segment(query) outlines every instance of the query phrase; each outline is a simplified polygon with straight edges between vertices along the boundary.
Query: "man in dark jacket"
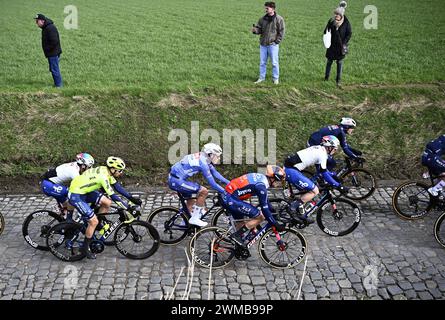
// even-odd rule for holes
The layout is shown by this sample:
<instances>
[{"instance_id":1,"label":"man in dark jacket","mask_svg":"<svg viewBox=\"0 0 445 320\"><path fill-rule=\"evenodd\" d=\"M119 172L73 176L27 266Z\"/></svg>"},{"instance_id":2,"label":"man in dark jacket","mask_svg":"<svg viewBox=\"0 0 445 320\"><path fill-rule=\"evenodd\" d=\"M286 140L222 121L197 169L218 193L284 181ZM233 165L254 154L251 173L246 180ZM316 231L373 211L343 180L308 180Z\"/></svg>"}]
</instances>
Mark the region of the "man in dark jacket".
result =
<instances>
[{"instance_id":1,"label":"man in dark jacket","mask_svg":"<svg viewBox=\"0 0 445 320\"><path fill-rule=\"evenodd\" d=\"M54 81L55 87L60 87L63 85L59 67L59 58L61 53L62 53L58 31L52 20L46 17L42 14L37 14L35 17L36 23L42 30L42 46L45 56L48 60L49 64L49 69L52 75Z\"/></svg>"},{"instance_id":2,"label":"man in dark jacket","mask_svg":"<svg viewBox=\"0 0 445 320\"><path fill-rule=\"evenodd\" d=\"M285 29L285 25L283 17L279 16L275 11L276 6L274 2L265 2L265 15L259 19L258 23L251 29L252 33L260 35L260 74L258 79L255 83L265 82L267 62L268 58L270 58L272 65L272 76L274 85L279 83L279 45L284 37Z\"/></svg>"},{"instance_id":3,"label":"man in dark jacket","mask_svg":"<svg viewBox=\"0 0 445 320\"><path fill-rule=\"evenodd\" d=\"M341 85L341 80L343 65L343 60L348 50L348 43L352 35L351 26L345 14L345 4L343 7L342 4L337 8L335 9L334 14L335 16L329 20L324 31L325 34L327 30L331 30L331 46L327 49L326 53L327 63L325 73L325 80L329 79L332 64L335 59L337 66L337 71L336 82L338 87L342 86Z\"/></svg>"}]
</instances>

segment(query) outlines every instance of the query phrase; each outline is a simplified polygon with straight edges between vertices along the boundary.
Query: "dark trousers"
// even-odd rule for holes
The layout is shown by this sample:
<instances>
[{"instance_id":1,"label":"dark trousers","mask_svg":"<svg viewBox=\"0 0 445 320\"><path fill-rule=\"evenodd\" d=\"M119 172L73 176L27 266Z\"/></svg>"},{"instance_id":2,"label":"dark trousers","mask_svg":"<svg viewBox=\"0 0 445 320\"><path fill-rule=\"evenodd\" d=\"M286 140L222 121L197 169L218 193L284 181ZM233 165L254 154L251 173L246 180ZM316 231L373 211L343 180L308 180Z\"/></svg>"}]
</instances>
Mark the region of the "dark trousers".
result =
<instances>
[{"instance_id":1,"label":"dark trousers","mask_svg":"<svg viewBox=\"0 0 445 320\"><path fill-rule=\"evenodd\" d=\"M54 85L57 87L61 87L63 85L62 80L62 78L59 67L59 56L56 56L52 57L48 57L49 66L49 70L51 73L54 81Z\"/></svg>"},{"instance_id":2,"label":"dark trousers","mask_svg":"<svg viewBox=\"0 0 445 320\"><path fill-rule=\"evenodd\" d=\"M343 67L343 59L339 60L335 60L337 64L337 70L336 81L338 84L341 80L342 71ZM325 79L328 80L330 75L332 65L334 60L332 60L328 59L327 61L325 75Z\"/></svg>"}]
</instances>

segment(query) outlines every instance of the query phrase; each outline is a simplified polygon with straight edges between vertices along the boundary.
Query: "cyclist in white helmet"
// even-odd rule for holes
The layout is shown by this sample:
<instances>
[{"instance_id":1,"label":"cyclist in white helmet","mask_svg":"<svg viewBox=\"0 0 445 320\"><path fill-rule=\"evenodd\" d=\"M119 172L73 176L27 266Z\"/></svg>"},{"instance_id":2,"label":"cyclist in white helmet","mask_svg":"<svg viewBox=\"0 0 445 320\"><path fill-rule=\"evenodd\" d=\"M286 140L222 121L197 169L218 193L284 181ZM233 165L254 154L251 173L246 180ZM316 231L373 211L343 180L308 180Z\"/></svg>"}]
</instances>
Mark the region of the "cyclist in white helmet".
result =
<instances>
[{"instance_id":1,"label":"cyclist in white helmet","mask_svg":"<svg viewBox=\"0 0 445 320\"><path fill-rule=\"evenodd\" d=\"M307 143L307 146L311 146L320 145L323 137L330 135L334 136L338 139L343 150L346 155L350 158L357 161L362 161L361 154L363 153L358 150L354 149L347 144L346 135L351 135L355 129L357 125L355 120L349 117L343 117L338 125L331 125L324 127L313 133L311 135ZM332 157L328 157L328 167L331 171L335 166L335 161Z\"/></svg>"},{"instance_id":2,"label":"cyclist in white helmet","mask_svg":"<svg viewBox=\"0 0 445 320\"><path fill-rule=\"evenodd\" d=\"M87 153L80 153L76 155L75 161L62 164L54 168L50 168L42 175L40 183L41 189L45 195L55 198L57 202L61 204L64 209L71 211L74 209L68 202L68 186L74 178L80 175L86 170L92 167L95 162L93 157Z\"/></svg>"},{"instance_id":3,"label":"cyclist in white helmet","mask_svg":"<svg viewBox=\"0 0 445 320\"><path fill-rule=\"evenodd\" d=\"M206 143L203 147L200 153L190 154L184 157L178 162L171 167L170 173L168 179L168 184L171 189L180 193L187 199L187 206L191 216L189 223L200 227L204 227L208 224L200 219L205 209L205 201L208 194L208 189L195 182L188 181L189 178L198 173L201 173L213 189L220 193L224 193L224 188L216 183L215 179L222 183L225 187L230 181L223 177L213 166L219 163L222 152L222 148L218 145L214 143ZM196 199L190 199L193 194L197 194Z\"/></svg>"}]
</instances>

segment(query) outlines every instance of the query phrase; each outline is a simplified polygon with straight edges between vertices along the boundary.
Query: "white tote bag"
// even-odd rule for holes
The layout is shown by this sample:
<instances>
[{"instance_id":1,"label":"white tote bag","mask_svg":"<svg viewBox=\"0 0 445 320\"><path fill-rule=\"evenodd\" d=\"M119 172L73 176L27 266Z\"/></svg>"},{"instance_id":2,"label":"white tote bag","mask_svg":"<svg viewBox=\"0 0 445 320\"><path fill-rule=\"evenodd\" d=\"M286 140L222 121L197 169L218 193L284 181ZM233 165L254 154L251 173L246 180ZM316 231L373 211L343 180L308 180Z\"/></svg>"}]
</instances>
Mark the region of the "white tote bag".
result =
<instances>
[{"instance_id":1,"label":"white tote bag","mask_svg":"<svg viewBox=\"0 0 445 320\"><path fill-rule=\"evenodd\" d=\"M331 33L330 29L327 29L326 33L323 36L323 41L325 48L330 48L331 44Z\"/></svg>"}]
</instances>

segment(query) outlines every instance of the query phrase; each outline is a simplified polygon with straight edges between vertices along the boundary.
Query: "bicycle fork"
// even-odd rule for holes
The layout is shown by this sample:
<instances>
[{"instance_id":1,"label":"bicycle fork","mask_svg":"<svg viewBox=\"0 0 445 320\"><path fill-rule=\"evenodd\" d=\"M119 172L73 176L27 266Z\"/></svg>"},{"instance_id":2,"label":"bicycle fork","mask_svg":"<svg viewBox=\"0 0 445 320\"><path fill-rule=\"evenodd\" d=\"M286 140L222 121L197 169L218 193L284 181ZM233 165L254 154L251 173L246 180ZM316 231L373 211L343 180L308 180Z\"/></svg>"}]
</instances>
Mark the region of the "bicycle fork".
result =
<instances>
[{"instance_id":1,"label":"bicycle fork","mask_svg":"<svg viewBox=\"0 0 445 320\"><path fill-rule=\"evenodd\" d=\"M275 235L275 236L277 240L277 246L280 251L285 251L287 247L287 246L283 240L282 240L281 236L278 231L277 231L275 227L272 227L272 230Z\"/></svg>"}]
</instances>

